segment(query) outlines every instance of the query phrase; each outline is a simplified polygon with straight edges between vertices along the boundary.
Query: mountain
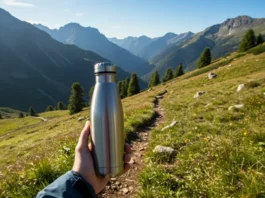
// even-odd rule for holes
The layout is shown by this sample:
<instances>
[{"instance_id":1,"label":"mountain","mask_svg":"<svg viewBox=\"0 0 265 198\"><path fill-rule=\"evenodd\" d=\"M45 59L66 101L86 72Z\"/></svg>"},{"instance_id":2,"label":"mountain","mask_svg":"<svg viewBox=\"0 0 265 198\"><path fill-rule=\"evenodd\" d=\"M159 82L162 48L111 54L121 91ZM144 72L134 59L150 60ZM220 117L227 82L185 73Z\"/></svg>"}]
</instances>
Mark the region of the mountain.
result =
<instances>
[{"instance_id":1,"label":"mountain","mask_svg":"<svg viewBox=\"0 0 265 198\"><path fill-rule=\"evenodd\" d=\"M108 39L112 42L129 51L134 54L147 60L151 60L153 57L157 55L169 46L173 44L177 44L185 41L189 39L190 39L193 34L192 32L188 32L182 34L168 33L161 37L154 38L152 39L148 37L144 36L138 37L128 37L124 39L110 38Z\"/></svg>"},{"instance_id":2,"label":"mountain","mask_svg":"<svg viewBox=\"0 0 265 198\"><path fill-rule=\"evenodd\" d=\"M209 47L211 50L213 60L214 59L224 56L232 52L237 50L241 40L246 31L251 28L255 31L256 34L260 33L265 34L265 19L263 18L258 19L252 18L248 16L239 16L239 17L228 19L224 22L207 28L203 31L192 36L192 38L184 42L178 44L172 45L168 47L158 55L156 57L152 58L151 63L156 65L156 68L152 71L158 70L161 75L163 75L167 68L171 67L175 69L180 62L182 62L185 70L192 70L196 68L198 58L205 47ZM145 78L148 79L152 72L145 76Z\"/></svg>"},{"instance_id":3,"label":"mountain","mask_svg":"<svg viewBox=\"0 0 265 198\"><path fill-rule=\"evenodd\" d=\"M47 105L55 105L57 101L61 100L67 104L70 93L70 89L73 82L79 82L83 87L85 92L85 96L88 96L89 88L95 84L94 69L95 62L109 61L90 51L86 51L72 45L65 45L55 40L45 32L26 22L20 21L12 16L4 10L0 8L0 91L1 95L0 100L0 106L4 106L27 111L29 106L33 106L38 111L43 111ZM117 67L117 79L120 80L130 76L130 74ZM142 82L142 86L147 85Z\"/></svg>"},{"instance_id":4,"label":"mountain","mask_svg":"<svg viewBox=\"0 0 265 198\"><path fill-rule=\"evenodd\" d=\"M119 66L124 70L130 72L136 72L140 76L141 76L149 72L154 68L145 60L134 55L128 51L111 42L102 34L96 28L88 27L84 27L76 23L70 23L60 28L52 30L44 26L39 24L35 26L44 31L48 33L55 39L65 44L75 45L83 49L92 51L108 59Z\"/></svg>"},{"instance_id":5,"label":"mountain","mask_svg":"<svg viewBox=\"0 0 265 198\"><path fill-rule=\"evenodd\" d=\"M109 37L109 41L110 41L123 48L129 51L135 55L137 56L141 56L141 53L144 48L153 42L154 39L150 38L146 36L136 37L131 37L131 36L124 39L110 38Z\"/></svg>"},{"instance_id":6,"label":"mountain","mask_svg":"<svg viewBox=\"0 0 265 198\"><path fill-rule=\"evenodd\" d=\"M168 33L161 37L155 40L150 44L143 49L141 53L141 57L145 58L146 60L150 60L154 57L160 53L165 49L170 46L174 44L178 44L187 40L190 39L193 34L192 32L189 32L181 34Z\"/></svg>"}]
</instances>

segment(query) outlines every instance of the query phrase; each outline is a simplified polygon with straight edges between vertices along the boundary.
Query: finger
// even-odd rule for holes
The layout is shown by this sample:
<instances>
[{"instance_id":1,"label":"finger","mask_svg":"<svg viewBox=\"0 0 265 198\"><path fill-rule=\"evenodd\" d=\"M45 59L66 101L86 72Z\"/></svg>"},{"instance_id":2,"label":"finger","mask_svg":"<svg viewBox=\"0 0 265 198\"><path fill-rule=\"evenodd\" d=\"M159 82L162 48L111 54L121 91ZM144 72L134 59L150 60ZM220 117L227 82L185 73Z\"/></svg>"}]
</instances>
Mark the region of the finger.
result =
<instances>
[{"instance_id":1,"label":"finger","mask_svg":"<svg viewBox=\"0 0 265 198\"><path fill-rule=\"evenodd\" d=\"M127 142L124 147L125 153L130 153L131 151L131 147Z\"/></svg>"},{"instance_id":2,"label":"finger","mask_svg":"<svg viewBox=\"0 0 265 198\"><path fill-rule=\"evenodd\" d=\"M130 169L131 165L129 163L125 163L124 166L124 172L126 172Z\"/></svg>"},{"instance_id":3,"label":"finger","mask_svg":"<svg viewBox=\"0 0 265 198\"><path fill-rule=\"evenodd\" d=\"M90 133L90 123L91 122L87 121L84 128L83 129L81 133L79 138L78 145L80 148L87 148L88 146L88 140Z\"/></svg>"},{"instance_id":4,"label":"finger","mask_svg":"<svg viewBox=\"0 0 265 198\"><path fill-rule=\"evenodd\" d=\"M131 155L129 154L125 154L124 157L124 161L125 163L130 162L131 158Z\"/></svg>"}]
</instances>

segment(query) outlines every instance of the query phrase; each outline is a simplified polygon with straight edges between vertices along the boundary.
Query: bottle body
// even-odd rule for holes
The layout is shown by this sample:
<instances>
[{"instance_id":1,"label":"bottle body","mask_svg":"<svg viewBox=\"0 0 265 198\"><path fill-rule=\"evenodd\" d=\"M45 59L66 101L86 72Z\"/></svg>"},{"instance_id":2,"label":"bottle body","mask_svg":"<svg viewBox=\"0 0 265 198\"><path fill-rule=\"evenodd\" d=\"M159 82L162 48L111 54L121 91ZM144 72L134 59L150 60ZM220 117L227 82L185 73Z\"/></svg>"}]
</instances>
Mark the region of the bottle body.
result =
<instances>
[{"instance_id":1,"label":"bottle body","mask_svg":"<svg viewBox=\"0 0 265 198\"><path fill-rule=\"evenodd\" d=\"M121 101L117 88L115 77L115 73L101 73L96 75L96 83L93 94L91 106L91 126L92 148L92 152L94 159L95 163L95 167L97 175L101 176L105 176L114 177L123 173L124 169L124 162L123 160L125 139L124 134L124 126L123 113Z\"/></svg>"}]
</instances>

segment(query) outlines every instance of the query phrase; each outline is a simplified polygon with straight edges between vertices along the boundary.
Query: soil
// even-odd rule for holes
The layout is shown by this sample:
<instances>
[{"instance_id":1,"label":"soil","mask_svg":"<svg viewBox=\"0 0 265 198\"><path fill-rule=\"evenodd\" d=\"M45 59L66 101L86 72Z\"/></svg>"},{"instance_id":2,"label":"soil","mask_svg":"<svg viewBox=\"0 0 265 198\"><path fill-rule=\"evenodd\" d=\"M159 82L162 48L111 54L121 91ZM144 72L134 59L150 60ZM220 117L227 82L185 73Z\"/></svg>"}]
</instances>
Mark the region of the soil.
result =
<instances>
[{"instance_id":1,"label":"soil","mask_svg":"<svg viewBox=\"0 0 265 198\"><path fill-rule=\"evenodd\" d=\"M163 111L159 107L159 101L157 98L154 109L157 115L150 123L143 127L138 129L136 133L136 138L130 143L132 152L131 153L131 160L130 162L131 166L130 170L119 177L115 178L112 178L106 187L98 196L100 198L128 197L132 198L137 197L138 193L141 189L141 187L138 180L139 176L145 165L144 162L145 156L145 152L148 146L150 137L150 133L152 129L158 126L164 119L164 115Z\"/></svg>"}]
</instances>

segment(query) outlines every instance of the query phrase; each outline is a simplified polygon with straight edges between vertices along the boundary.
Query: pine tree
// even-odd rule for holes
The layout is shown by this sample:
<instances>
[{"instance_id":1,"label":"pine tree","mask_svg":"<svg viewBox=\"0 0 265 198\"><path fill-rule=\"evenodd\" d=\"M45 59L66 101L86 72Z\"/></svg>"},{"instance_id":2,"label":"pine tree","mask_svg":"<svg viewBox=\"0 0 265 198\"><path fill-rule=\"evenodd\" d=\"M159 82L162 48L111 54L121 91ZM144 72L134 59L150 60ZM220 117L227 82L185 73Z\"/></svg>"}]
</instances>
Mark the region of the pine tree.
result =
<instances>
[{"instance_id":1,"label":"pine tree","mask_svg":"<svg viewBox=\"0 0 265 198\"><path fill-rule=\"evenodd\" d=\"M77 113L81 111L85 105L84 94L84 92L82 88L78 82L74 82L76 83L73 83L71 93L72 93L69 100L69 104L68 108L70 112L70 115Z\"/></svg>"},{"instance_id":2,"label":"pine tree","mask_svg":"<svg viewBox=\"0 0 265 198\"><path fill-rule=\"evenodd\" d=\"M150 79L148 87L150 88L159 84L160 84L160 78L158 72L159 71L155 71L152 75L151 79Z\"/></svg>"},{"instance_id":3,"label":"pine tree","mask_svg":"<svg viewBox=\"0 0 265 198\"><path fill-rule=\"evenodd\" d=\"M263 43L264 42L263 38L261 34L260 33L257 37L256 41L256 45L259 45Z\"/></svg>"},{"instance_id":4,"label":"pine tree","mask_svg":"<svg viewBox=\"0 0 265 198\"><path fill-rule=\"evenodd\" d=\"M165 82L173 78L173 73L171 68L168 68L162 80L164 82Z\"/></svg>"},{"instance_id":5,"label":"pine tree","mask_svg":"<svg viewBox=\"0 0 265 198\"><path fill-rule=\"evenodd\" d=\"M18 118L24 118L24 115L21 111L18 116Z\"/></svg>"},{"instance_id":6,"label":"pine tree","mask_svg":"<svg viewBox=\"0 0 265 198\"><path fill-rule=\"evenodd\" d=\"M180 63L178 67L177 67L175 72L174 77L178 77L184 74L182 63Z\"/></svg>"},{"instance_id":7,"label":"pine tree","mask_svg":"<svg viewBox=\"0 0 265 198\"><path fill-rule=\"evenodd\" d=\"M239 49L240 52L244 52L248 50L256 45L256 39L254 31L251 29L249 29L244 36L240 44Z\"/></svg>"},{"instance_id":8,"label":"pine tree","mask_svg":"<svg viewBox=\"0 0 265 198\"><path fill-rule=\"evenodd\" d=\"M130 78L125 78L127 79L123 81L122 84L122 94L123 98L127 97L128 91L128 87L130 82Z\"/></svg>"},{"instance_id":9,"label":"pine tree","mask_svg":"<svg viewBox=\"0 0 265 198\"><path fill-rule=\"evenodd\" d=\"M46 112L51 111L55 110L54 109L51 105L48 105L46 108Z\"/></svg>"},{"instance_id":10,"label":"pine tree","mask_svg":"<svg viewBox=\"0 0 265 198\"><path fill-rule=\"evenodd\" d=\"M140 92L140 89L138 81L138 77L137 77L136 73L133 73L131 76L130 81L128 87L127 96L131 96L136 94Z\"/></svg>"},{"instance_id":11,"label":"pine tree","mask_svg":"<svg viewBox=\"0 0 265 198\"><path fill-rule=\"evenodd\" d=\"M93 85L90 89L89 94L89 106L91 104L94 90L94 86Z\"/></svg>"},{"instance_id":12,"label":"pine tree","mask_svg":"<svg viewBox=\"0 0 265 198\"><path fill-rule=\"evenodd\" d=\"M29 107L28 115L31 116L36 116L36 112L33 107Z\"/></svg>"},{"instance_id":13,"label":"pine tree","mask_svg":"<svg viewBox=\"0 0 265 198\"><path fill-rule=\"evenodd\" d=\"M197 68L201 68L206 66L210 64L211 62L211 53L209 48L205 48L203 52L202 52L198 61L198 63Z\"/></svg>"},{"instance_id":14,"label":"pine tree","mask_svg":"<svg viewBox=\"0 0 265 198\"><path fill-rule=\"evenodd\" d=\"M56 109L59 110L64 110L65 109L64 105L62 101L59 101L56 106Z\"/></svg>"},{"instance_id":15,"label":"pine tree","mask_svg":"<svg viewBox=\"0 0 265 198\"><path fill-rule=\"evenodd\" d=\"M119 92L119 94L122 100L123 97L124 99L123 92L123 86L125 85L122 85L126 82L124 81L119 81L117 85L117 88Z\"/></svg>"}]
</instances>

